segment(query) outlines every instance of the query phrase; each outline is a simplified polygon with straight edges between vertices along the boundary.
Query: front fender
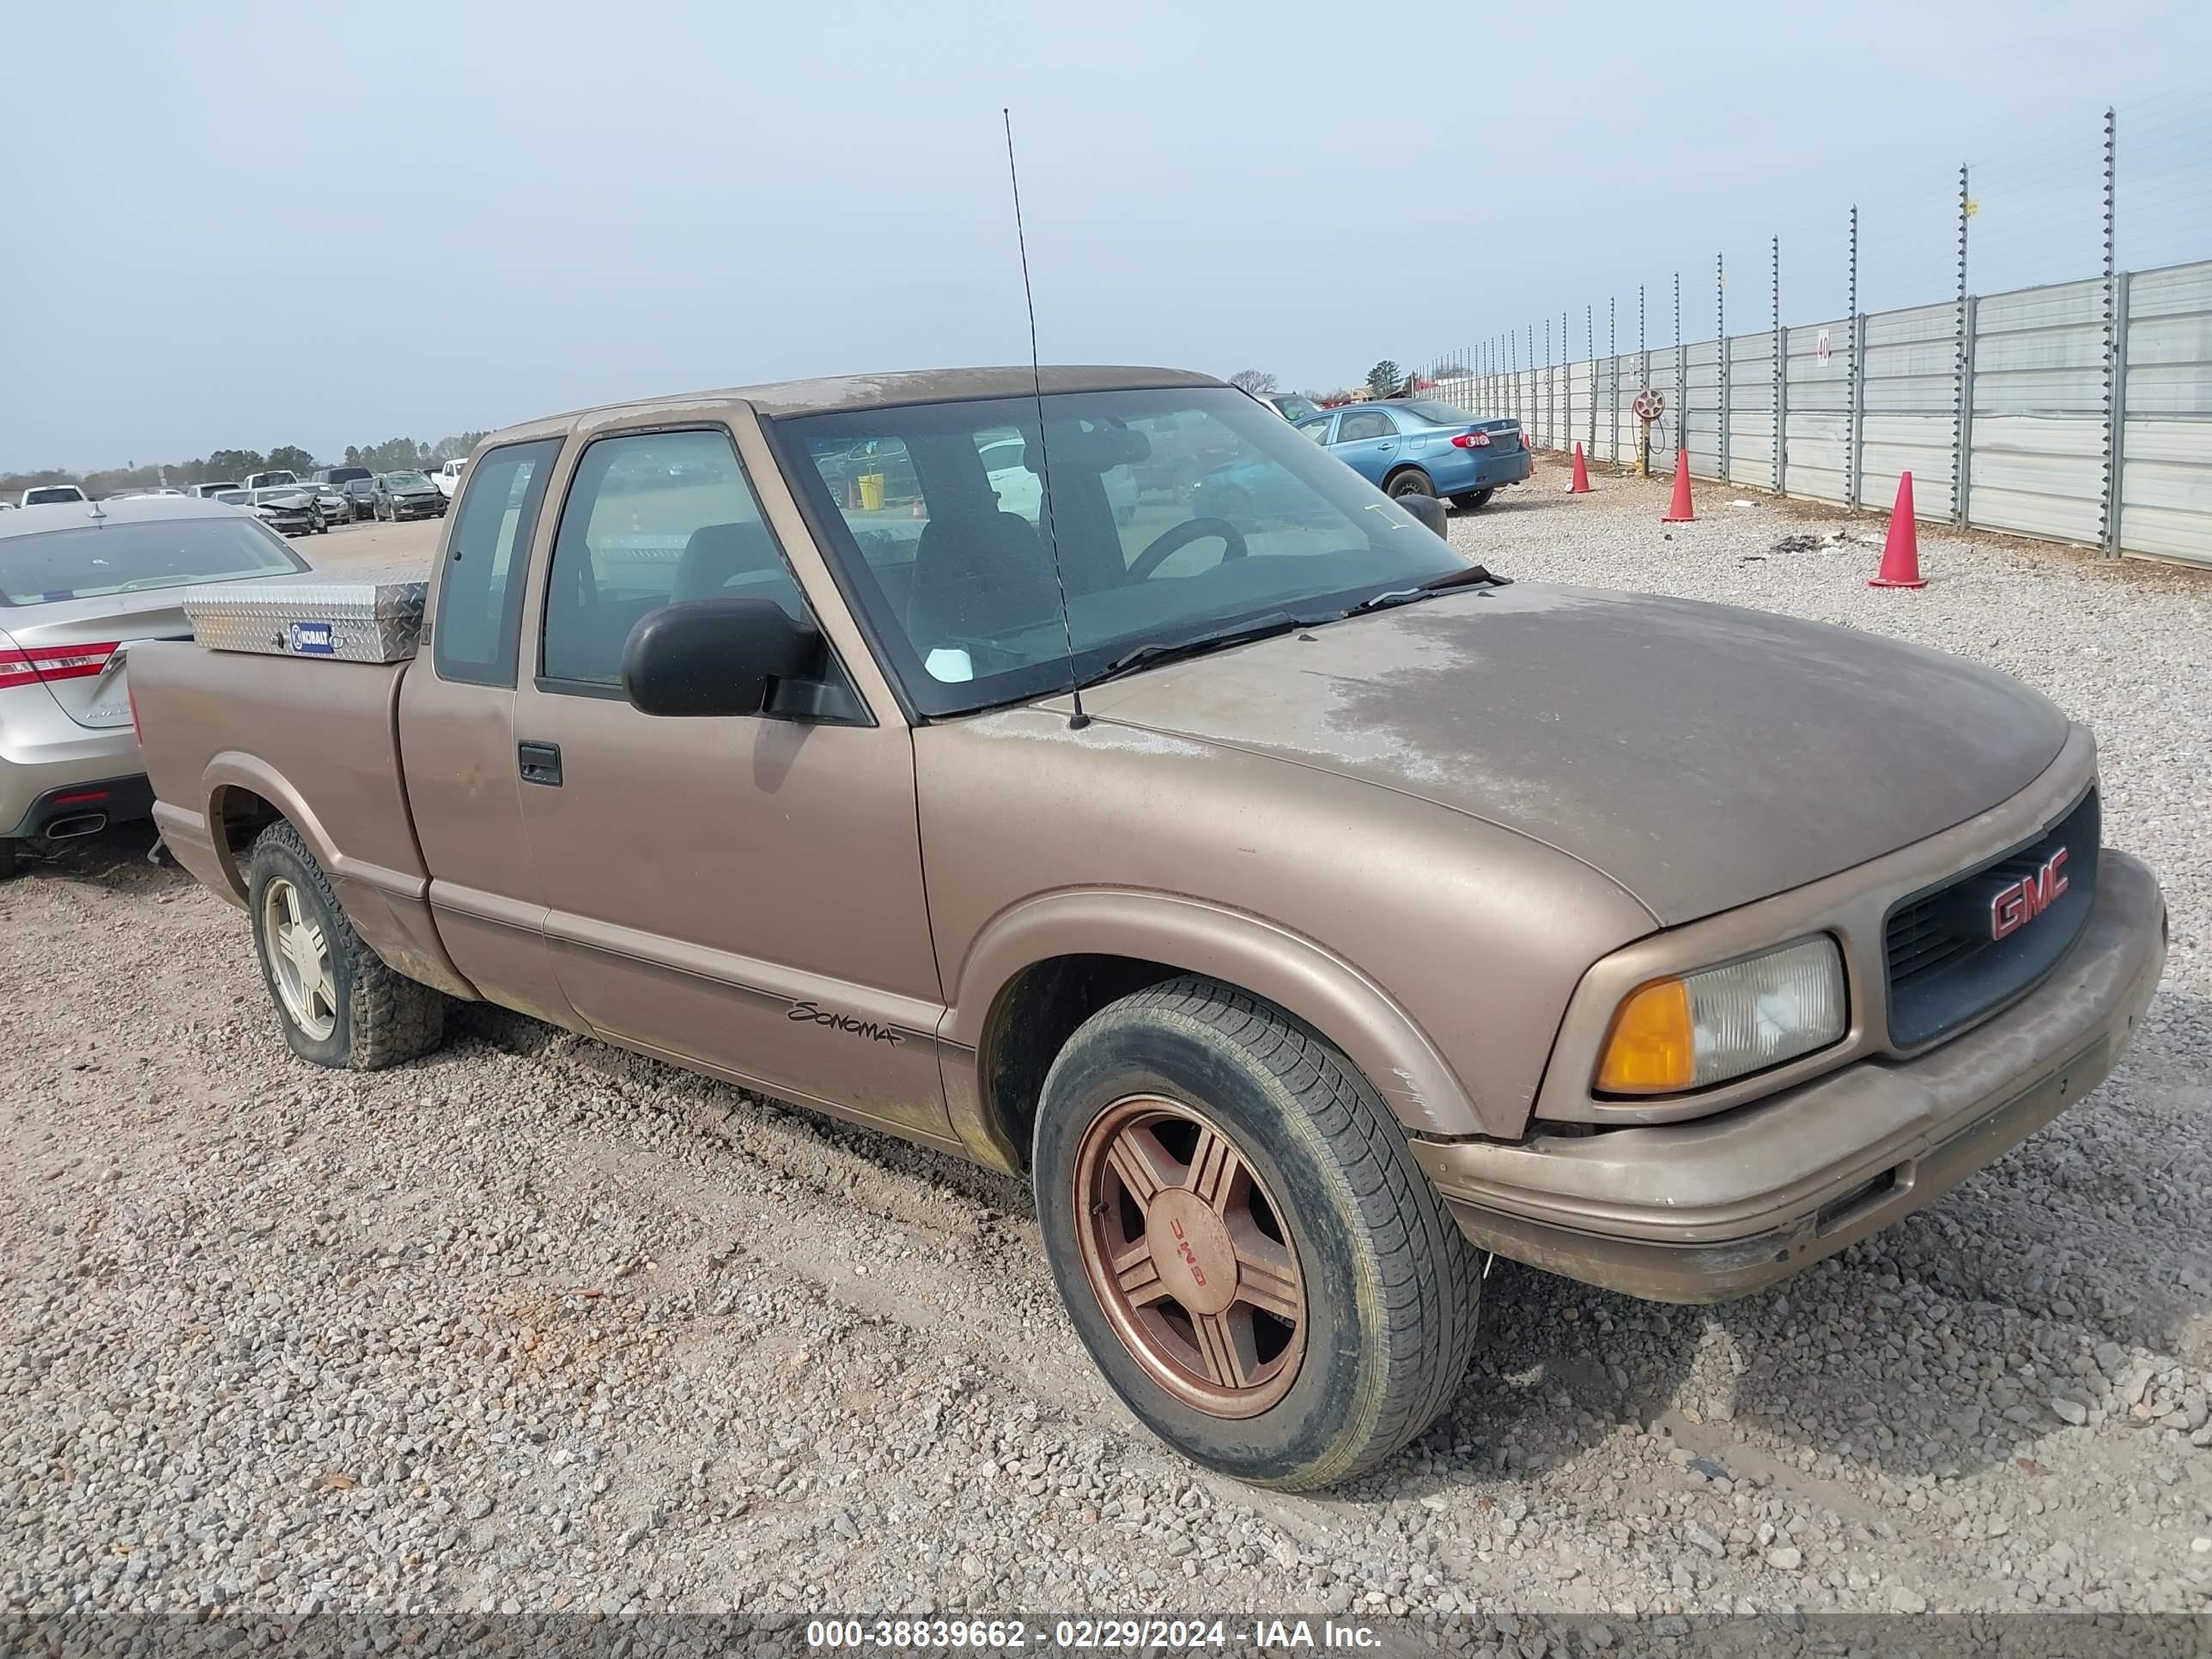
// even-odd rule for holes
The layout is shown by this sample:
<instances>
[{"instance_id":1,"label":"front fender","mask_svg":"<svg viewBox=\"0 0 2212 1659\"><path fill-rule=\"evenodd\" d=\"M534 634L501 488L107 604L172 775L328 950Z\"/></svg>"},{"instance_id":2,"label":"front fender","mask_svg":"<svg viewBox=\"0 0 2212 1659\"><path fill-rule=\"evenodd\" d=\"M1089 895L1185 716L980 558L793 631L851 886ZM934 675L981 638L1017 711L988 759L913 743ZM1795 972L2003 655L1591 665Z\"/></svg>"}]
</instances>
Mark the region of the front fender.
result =
<instances>
[{"instance_id":1,"label":"front fender","mask_svg":"<svg viewBox=\"0 0 2212 1659\"><path fill-rule=\"evenodd\" d=\"M1409 1132L1460 1137L1486 1133L1476 1108L1431 1038L1383 988L1354 965L1310 939L1245 912L1188 897L1102 887L1057 891L1024 900L995 917L978 935L962 967L957 994L939 1030L944 1041L975 1052L974 1083L977 1099L988 1096L983 1048L1000 997L1024 970L1059 956L1107 954L1153 961L1224 981L1284 1008L1327 1036L1359 1068Z\"/></svg>"}]
</instances>

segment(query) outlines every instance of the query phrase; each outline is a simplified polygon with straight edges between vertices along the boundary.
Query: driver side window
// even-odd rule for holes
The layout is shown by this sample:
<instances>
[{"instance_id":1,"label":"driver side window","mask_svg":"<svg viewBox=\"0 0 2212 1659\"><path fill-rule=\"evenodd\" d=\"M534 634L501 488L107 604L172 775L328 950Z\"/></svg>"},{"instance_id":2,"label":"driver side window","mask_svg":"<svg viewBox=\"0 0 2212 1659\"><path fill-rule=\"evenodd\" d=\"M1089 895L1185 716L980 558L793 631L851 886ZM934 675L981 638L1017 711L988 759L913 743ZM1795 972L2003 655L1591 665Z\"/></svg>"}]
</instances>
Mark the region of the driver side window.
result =
<instances>
[{"instance_id":1,"label":"driver side window","mask_svg":"<svg viewBox=\"0 0 2212 1659\"><path fill-rule=\"evenodd\" d=\"M592 687L620 685L623 650L637 620L663 605L709 598L757 598L773 601L796 621L808 617L798 584L762 512L726 433L696 429L613 436L591 443L579 460L559 523L548 580L543 638L543 676L549 680Z\"/></svg>"},{"instance_id":2,"label":"driver side window","mask_svg":"<svg viewBox=\"0 0 2212 1659\"><path fill-rule=\"evenodd\" d=\"M1389 416L1379 410L1365 410L1346 414L1340 420L1336 441L1339 444L1386 437L1392 434L1394 429Z\"/></svg>"}]
</instances>

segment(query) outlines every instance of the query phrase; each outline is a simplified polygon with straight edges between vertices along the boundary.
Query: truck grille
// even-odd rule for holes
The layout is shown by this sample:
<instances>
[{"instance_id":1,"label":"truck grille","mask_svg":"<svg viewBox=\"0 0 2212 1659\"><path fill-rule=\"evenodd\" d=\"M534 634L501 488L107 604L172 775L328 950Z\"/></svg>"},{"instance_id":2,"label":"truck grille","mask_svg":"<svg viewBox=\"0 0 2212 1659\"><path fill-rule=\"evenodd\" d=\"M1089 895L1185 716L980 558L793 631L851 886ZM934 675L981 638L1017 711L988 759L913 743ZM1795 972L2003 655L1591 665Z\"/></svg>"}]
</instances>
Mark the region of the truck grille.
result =
<instances>
[{"instance_id":1,"label":"truck grille","mask_svg":"<svg viewBox=\"0 0 2212 1659\"><path fill-rule=\"evenodd\" d=\"M1890 914L1884 928L1891 1040L1901 1048L1928 1043L2027 990L2053 967L2081 931L2093 906L2100 834L2099 799L2094 789L2056 825L2029 843L1901 902Z\"/></svg>"}]
</instances>

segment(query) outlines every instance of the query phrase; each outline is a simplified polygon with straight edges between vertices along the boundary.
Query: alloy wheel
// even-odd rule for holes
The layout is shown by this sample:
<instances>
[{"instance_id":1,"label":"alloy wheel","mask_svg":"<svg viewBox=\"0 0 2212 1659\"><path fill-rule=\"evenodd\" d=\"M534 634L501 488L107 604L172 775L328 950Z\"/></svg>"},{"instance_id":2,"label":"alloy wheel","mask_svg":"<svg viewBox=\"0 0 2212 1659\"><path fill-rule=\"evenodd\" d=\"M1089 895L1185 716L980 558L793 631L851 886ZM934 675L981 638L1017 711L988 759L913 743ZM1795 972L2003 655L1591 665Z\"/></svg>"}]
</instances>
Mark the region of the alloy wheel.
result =
<instances>
[{"instance_id":1,"label":"alloy wheel","mask_svg":"<svg viewBox=\"0 0 2212 1659\"><path fill-rule=\"evenodd\" d=\"M262 901L262 920L271 974L286 1013L306 1036L319 1042L331 1037L337 1018L336 989L332 963L324 929L307 911L294 883L278 876L267 881Z\"/></svg>"},{"instance_id":2,"label":"alloy wheel","mask_svg":"<svg viewBox=\"0 0 2212 1659\"><path fill-rule=\"evenodd\" d=\"M1254 1417L1280 1401L1295 1380L1304 1352L1307 1295L1294 1242L1265 1182L1227 1133L1198 1109L1163 1097L1138 1094L1115 1103L1086 1131L1074 1163L1085 1274L1121 1341L1158 1383L1189 1406L1224 1419Z\"/></svg>"}]
</instances>

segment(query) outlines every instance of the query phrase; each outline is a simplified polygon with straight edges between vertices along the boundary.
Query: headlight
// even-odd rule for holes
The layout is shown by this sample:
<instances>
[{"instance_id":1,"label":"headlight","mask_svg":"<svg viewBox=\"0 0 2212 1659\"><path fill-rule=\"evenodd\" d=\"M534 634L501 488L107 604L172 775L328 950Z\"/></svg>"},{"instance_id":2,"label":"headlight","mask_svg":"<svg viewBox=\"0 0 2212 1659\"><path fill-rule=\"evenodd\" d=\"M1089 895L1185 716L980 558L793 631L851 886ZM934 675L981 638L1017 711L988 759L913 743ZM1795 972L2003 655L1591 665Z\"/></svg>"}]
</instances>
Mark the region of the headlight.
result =
<instances>
[{"instance_id":1,"label":"headlight","mask_svg":"<svg viewBox=\"0 0 2212 1659\"><path fill-rule=\"evenodd\" d=\"M1613 1018L1595 1085L1603 1093L1668 1094L1699 1088L1762 1069L1826 1047L1843 1036L1848 1022L1841 953L1832 938L1821 934L1730 964L1645 983L1625 1000Z\"/></svg>"}]
</instances>

